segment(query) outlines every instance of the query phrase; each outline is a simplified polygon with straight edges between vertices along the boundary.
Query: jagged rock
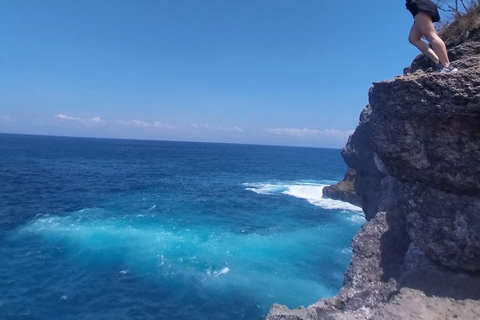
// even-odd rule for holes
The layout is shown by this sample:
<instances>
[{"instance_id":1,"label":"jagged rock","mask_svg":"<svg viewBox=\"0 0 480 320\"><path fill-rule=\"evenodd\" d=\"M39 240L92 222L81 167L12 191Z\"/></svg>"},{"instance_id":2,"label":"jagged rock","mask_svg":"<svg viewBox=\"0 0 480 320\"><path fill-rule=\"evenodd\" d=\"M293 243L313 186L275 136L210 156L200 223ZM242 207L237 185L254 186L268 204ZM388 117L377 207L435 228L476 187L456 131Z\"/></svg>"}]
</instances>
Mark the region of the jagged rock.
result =
<instances>
[{"instance_id":1,"label":"jagged rock","mask_svg":"<svg viewBox=\"0 0 480 320\"><path fill-rule=\"evenodd\" d=\"M341 153L348 166L356 171L355 192L362 197L362 205L367 221L354 238L352 246L353 256L345 275L344 285L335 298L323 299L307 308L292 310L276 305L267 320L288 319L310 320L315 319L345 320L354 319L448 319L457 317L463 319L480 319L480 80L480 28L462 32L461 41L450 41L449 56L460 69L457 73L442 74L429 70L424 63L424 57L417 58L410 68L410 74L374 84L369 93L369 103L361 113L359 124Z\"/></svg>"},{"instance_id":2,"label":"jagged rock","mask_svg":"<svg viewBox=\"0 0 480 320\"><path fill-rule=\"evenodd\" d=\"M380 182L381 189L388 195L381 200L378 205L379 211L374 218L364 224L353 240L352 247L352 260L345 274L344 285L336 297L342 301L343 309L354 310L363 307L372 308L380 303L388 301L392 295L396 293L397 289L396 279L400 279L404 257L411 241L407 233L405 216L399 204L399 198L393 195L402 194L403 184L395 178L386 176Z\"/></svg>"},{"instance_id":3,"label":"jagged rock","mask_svg":"<svg viewBox=\"0 0 480 320\"><path fill-rule=\"evenodd\" d=\"M406 183L411 182L405 196L407 200L403 205L406 209L409 226L408 231L413 241L434 260L448 267L475 271L480 269L479 219L480 205L477 197L480 193L480 169L479 164L480 155L480 67L474 67L448 76L440 75L426 75L403 77L375 84L369 95L372 112L369 122L369 126L373 132L372 142L374 151L388 169L389 174Z\"/></svg>"},{"instance_id":4,"label":"jagged rock","mask_svg":"<svg viewBox=\"0 0 480 320\"><path fill-rule=\"evenodd\" d=\"M378 204L380 200L380 181L386 175L378 170L374 161L374 152L372 148L372 140L373 136L370 124L370 118L372 110L368 104L362 111L360 117L360 122L355 131L349 138L347 143L342 151L342 155L345 161L350 168L355 168L356 172L356 176L354 186L356 193L362 197L362 208L365 214L366 219L369 220L373 218L377 212Z\"/></svg>"},{"instance_id":5,"label":"jagged rock","mask_svg":"<svg viewBox=\"0 0 480 320\"><path fill-rule=\"evenodd\" d=\"M369 124L374 137L372 141L374 150L388 168L391 175L406 181L417 181L441 190L458 194L480 195L480 167L478 163L480 156L480 66L452 74L429 74L417 76L402 77L374 84L370 91L369 98L372 114Z\"/></svg>"},{"instance_id":6,"label":"jagged rock","mask_svg":"<svg viewBox=\"0 0 480 320\"><path fill-rule=\"evenodd\" d=\"M360 206L362 205L362 200L360 196L356 194L354 187L355 178L356 174L355 169L349 168L343 180L336 184L331 186L324 187L323 191L323 195L328 198L333 199L344 201L348 202L355 205Z\"/></svg>"},{"instance_id":7,"label":"jagged rock","mask_svg":"<svg viewBox=\"0 0 480 320\"><path fill-rule=\"evenodd\" d=\"M480 302L475 300L467 300L457 301L453 299L427 296L422 291L404 288L387 304L380 305L373 316L362 319L381 320L400 320L411 319L434 320L449 320L453 319L472 320L478 320L480 313Z\"/></svg>"},{"instance_id":8,"label":"jagged rock","mask_svg":"<svg viewBox=\"0 0 480 320\"><path fill-rule=\"evenodd\" d=\"M478 320L480 313L480 301L468 299L458 301L454 299L441 297L429 296L425 295L422 291L408 288L402 288L392 299L389 303L379 305L374 309L365 307L355 310L340 310L326 303L322 300L306 309L304 308L294 310L290 310L284 306L274 305L266 320L400 320L411 319L434 320L449 320L453 319L472 320Z\"/></svg>"},{"instance_id":9,"label":"jagged rock","mask_svg":"<svg viewBox=\"0 0 480 320\"><path fill-rule=\"evenodd\" d=\"M475 273L463 272L443 267L429 259L423 251L412 243L409 248L405 257L403 265L403 273L399 281L400 287L406 287L420 290L429 296L446 297L457 299L480 299L480 275Z\"/></svg>"},{"instance_id":10,"label":"jagged rock","mask_svg":"<svg viewBox=\"0 0 480 320\"><path fill-rule=\"evenodd\" d=\"M397 290L395 280L383 282L384 270L382 267L382 252L384 248L382 245L382 237L389 232L389 228L385 213L380 213L375 218L364 224L353 240L352 249L354 253L351 263L345 274L344 285L337 296L342 302L342 308L349 310L355 310L361 307L373 307L382 302L386 302Z\"/></svg>"},{"instance_id":11,"label":"jagged rock","mask_svg":"<svg viewBox=\"0 0 480 320\"><path fill-rule=\"evenodd\" d=\"M315 311L311 309L307 309L303 307L293 310L291 310L285 306L277 304L274 304L271 309L268 316L267 316L266 320L313 320L318 319L317 315Z\"/></svg>"},{"instance_id":12,"label":"jagged rock","mask_svg":"<svg viewBox=\"0 0 480 320\"><path fill-rule=\"evenodd\" d=\"M408 183L405 189L407 200L405 204L407 217L409 223L408 232L414 243L424 251L433 260L446 267L473 272L480 270L479 218L480 210L480 202L478 197L460 196L429 187L420 183Z\"/></svg>"}]
</instances>

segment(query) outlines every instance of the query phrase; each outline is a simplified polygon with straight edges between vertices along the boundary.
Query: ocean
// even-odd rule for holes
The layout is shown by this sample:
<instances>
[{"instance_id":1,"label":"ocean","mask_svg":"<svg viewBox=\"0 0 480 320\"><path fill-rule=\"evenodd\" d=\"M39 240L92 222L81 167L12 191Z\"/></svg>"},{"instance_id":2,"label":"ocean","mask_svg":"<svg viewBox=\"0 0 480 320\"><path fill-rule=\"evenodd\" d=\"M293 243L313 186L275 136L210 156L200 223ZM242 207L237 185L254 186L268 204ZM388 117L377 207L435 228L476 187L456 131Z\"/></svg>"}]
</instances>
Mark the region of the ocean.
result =
<instances>
[{"instance_id":1,"label":"ocean","mask_svg":"<svg viewBox=\"0 0 480 320\"><path fill-rule=\"evenodd\" d=\"M131 319L208 320L263 319L273 303L284 304L291 308L314 303L320 298L334 296L343 284L343 275L351 258L350 243L365 219L361 209L344 202L322 198L322 188L342 180L347 168L338 149L204 143L79 138L0 134L0 319Z\"/></svg>"}]
</instances>

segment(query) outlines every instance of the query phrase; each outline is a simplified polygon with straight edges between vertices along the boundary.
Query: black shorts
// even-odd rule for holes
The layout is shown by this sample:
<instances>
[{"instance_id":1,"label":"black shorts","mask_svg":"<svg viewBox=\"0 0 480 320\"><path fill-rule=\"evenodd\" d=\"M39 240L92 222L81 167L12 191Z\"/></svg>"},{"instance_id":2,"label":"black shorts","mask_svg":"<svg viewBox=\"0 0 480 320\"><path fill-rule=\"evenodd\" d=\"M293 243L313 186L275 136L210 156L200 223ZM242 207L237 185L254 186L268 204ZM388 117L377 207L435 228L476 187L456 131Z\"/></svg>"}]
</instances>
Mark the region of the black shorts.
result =
<instances>
[{"instance_id":1,"label":"black shorts","mask_svg":"<svg viewBox=\"0 0 480 320\"><path fill-rule=\"evenodd\" d=\"M438 11L438 7L436 4L429 0L406 0L406 6L407 8L411 13L414 18L419 12L423 12L431 16L433 22L437 22L440 21L440 16Z\"/></svg>"}]
</instances>

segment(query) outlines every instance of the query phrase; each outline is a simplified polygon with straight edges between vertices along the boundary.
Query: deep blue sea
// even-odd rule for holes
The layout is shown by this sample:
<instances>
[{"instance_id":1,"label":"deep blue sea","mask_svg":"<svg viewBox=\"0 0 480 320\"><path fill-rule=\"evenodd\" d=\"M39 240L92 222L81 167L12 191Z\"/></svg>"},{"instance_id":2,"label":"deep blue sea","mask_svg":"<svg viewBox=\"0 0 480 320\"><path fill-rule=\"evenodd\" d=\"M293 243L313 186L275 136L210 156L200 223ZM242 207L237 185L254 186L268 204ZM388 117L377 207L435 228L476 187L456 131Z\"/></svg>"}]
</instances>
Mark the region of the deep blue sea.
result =
<instances>
[{"instance_id":1,"label":"deep blue sea","mask_svg":"<svg viewBox=\"0 0 480 320\"><path fill-rule=\"evenodd\" d=\"M364 220L360 208L341 202L322 198L322 187L341 181L347 169L338 150L329 149L225 144L76 138L0 134L0 319L137 319L208 320L263 319L273 303L285 304L291 308L314 303L320 298L334 296L343 283L343 276L351 257L350 242Z\"/></svg>"}]
</instances>

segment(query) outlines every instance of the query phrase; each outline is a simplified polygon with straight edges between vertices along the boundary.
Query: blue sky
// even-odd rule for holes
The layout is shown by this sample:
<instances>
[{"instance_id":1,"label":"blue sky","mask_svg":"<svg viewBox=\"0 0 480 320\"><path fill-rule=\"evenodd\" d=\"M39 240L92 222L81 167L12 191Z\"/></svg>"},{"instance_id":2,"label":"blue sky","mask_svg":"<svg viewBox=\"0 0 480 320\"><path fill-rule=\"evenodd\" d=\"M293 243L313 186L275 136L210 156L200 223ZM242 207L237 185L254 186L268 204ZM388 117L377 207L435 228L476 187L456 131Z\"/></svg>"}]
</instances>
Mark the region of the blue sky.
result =
<instances>
[{"instance_id":1,"label":"blue sky","mask_svg":"<svg viewBox=\"0 0 480 320\"><path fill-rule=\"evenodd\" d=\"M372 83L398 76L418 53L406 40L413 19L401 0L338 1L304 0L77 0L1 0L0 5L0 132L95 137L267 144L341 148L358 123L359 112L368 102L368 90Z\"/></svg>"}]
</instances>

